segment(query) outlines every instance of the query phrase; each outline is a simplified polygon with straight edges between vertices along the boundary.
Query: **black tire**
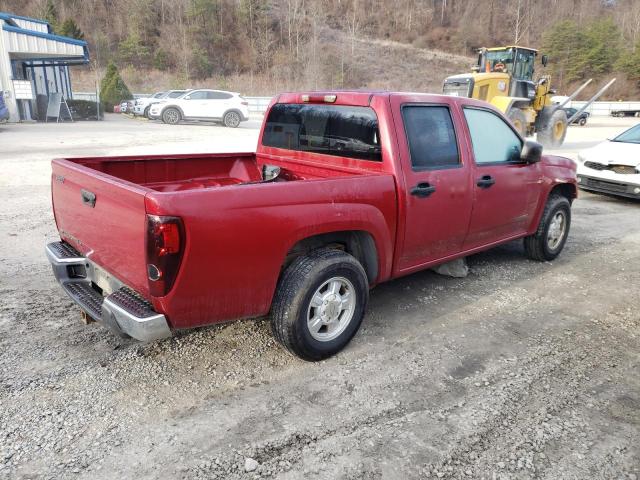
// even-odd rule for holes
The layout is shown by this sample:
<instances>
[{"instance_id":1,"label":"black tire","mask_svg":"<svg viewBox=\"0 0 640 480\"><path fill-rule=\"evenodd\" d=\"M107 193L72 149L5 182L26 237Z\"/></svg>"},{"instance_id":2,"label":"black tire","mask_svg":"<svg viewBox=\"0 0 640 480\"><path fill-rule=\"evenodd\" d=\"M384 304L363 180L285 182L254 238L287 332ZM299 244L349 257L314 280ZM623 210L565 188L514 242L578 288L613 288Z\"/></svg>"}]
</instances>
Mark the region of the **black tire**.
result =
<instances>
[{"instance_id":1,"label":"black tire","mask_svg":"<svg viewBox=\"0 0 640 480\"><path fill-rule=\"evenodd\" d=\"M531 259L538 261L550 261L556 258L563 249L569 233L571 222L571 206L570 202L566 197L552 193L548 200L544 210L537 230L535 234L524 238L524 245L527 256ZM551 241L550 234L550 229L554 220L559 215L564 215L564 227L562 235L559 241Z\"/></svg>"},{"instance_id":2,"label":"black tire","mask_svg":"<svg viewBox=\"0 0 640 480\"><path fill-rule=\"evenodd\" d=\"M584 117L583 117L579 119L578 123L581 127L582 126L586 125L587 121L588 120Z\"/></svg>"},{"instance_id":3,"label":"black tire","mask_svg":"<svg viewBox=\"0 0 640 480\"><path fill-rule=\"evenodd\" d=\"M164 123L174 125L179 123L181 119L181 115L179 110L173 107L169 107L163 111L161 117Z\"/></svg>"},{"instance_id":4,"label":"black tire","mask_svg":"<svg viewBox=\"0 0 640 480\"><path fill-rule=\"evenodd\" d=\"M526 137L527 129L527 124L526 117L524 113L521 109L513 107L509 112L507 116L510 121L516 130L523 138Z\"/></svg>"},{"instance_id":5,"label":"black tire","mask_svg":"<svg viewBox=\"0 0 640 480\"><path fill-rule=\"evenodd\" d=\"M329 357L341 351L351 340L359 328L365 312L369 293L367 277L362 265L352 256L342 251L323 248L296 259L284 272L279 282L271 310L271 324L274 337L291 353L306 361L318 361ZM324 285L337 278L348 281L353 289L353 309L350 317L334 339L318 340L311 331L308 324L311 314L316 318L320 309L325 308L321 303L319 307L312 306L312 300ZM338 322L343 311L337 315ZM340 298L336 302L341 305ZM346 296L346 290L341 295Z\"/></svg>"},{"instance_id":6,"label":"black tire","mask_svg":"<svg viewBox=\"0 0 640 480\"><path fill-rule=\"evenodd\" d=\"M150 107L148 107L150 106L146 107L143 113L143 116L148 119L149 117L149 111Z\"/></svg>"},{"instance_id":7,"label":"black tire","mask_svg":"<svg viewBox=\"0 0 640 480\"><path fill-rule=\"evenodd\" d=\"M223 118L223 123L226 127L231 128L236 128L240 125L241 121L241 116L238 112L234 111L230 111L225 114Z\"/></svg>"},{"instance_id":8,"label":"black tire","mask_svg":"<svg viewBox=\"0 0 640 480\"><path fill-rule=\"evenodd\" d=\"M565 111L561 109L556 109L552 114L548 121L537 133L537 141L547 147L558 147L562 145L566 137L568 120Z\"/></svg>"}]
</instances>

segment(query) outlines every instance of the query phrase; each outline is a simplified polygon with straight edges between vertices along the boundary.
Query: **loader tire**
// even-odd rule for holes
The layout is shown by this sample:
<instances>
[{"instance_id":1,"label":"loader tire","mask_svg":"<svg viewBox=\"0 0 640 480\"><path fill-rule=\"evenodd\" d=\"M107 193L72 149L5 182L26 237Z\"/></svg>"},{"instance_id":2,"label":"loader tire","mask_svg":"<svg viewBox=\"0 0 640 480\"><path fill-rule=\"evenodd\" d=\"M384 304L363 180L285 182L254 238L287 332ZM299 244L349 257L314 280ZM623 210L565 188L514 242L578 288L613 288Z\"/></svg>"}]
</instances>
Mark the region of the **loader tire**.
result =
<instances>
[{"instance_id":1,"label":"loader tire","mask_svg":"<svg viewBox=\"0 0 640 480\"><path fill-rule=\"evenodd\" d=\"M509 111L507 116L513 126L516 130L523 138L526 137L527 129L527 124L526 117L524 113L521 109L517 108L513 108Z\"/></svg>"},{"instance_id":2,"label":"loader tire","mask_svg":"<svg viewBox=\"0 0 640 480\"><path fill-rule=\"evenodd\" d=\"M567 131L567 119L566 112L561 109L557 109L553 113L546 124L537 133L537 141L546 147L554 148L562 145L565 139Z\"/></svg>"}]
</instances>

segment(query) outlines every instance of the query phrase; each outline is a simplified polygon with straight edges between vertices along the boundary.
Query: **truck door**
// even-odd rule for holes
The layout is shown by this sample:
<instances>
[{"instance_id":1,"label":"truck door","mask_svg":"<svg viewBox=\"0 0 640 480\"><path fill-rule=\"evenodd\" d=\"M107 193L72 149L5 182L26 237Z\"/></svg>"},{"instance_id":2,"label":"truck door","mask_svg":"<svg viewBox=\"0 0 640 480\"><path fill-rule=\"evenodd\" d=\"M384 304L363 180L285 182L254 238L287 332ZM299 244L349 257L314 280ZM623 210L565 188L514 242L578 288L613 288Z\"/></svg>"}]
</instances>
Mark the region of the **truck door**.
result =
<instances>
[{"instance_id":1,"label":"truck door","mask_svg":"<svg viewBox=\"0 0 640 480\"><path fill-rule=\"evenodd\" d=\"M474 159L473 175L474 204L468 235L464 243L465 250L487 245L524 234L531 223L540 193L542 178L539 164L529 164L521 161L520 157L523 141L503 118L491 110L468 106L463 109L471 140Z\"/></svg>"},{"instance_id":2,"label":"truck door","mask_svg":"<svg viewBox=\"0 0 640 480\"><path fill-rule=\"evenodd\" d=\"M399 237L399 252L395 263L400 274L421 268L427 264L460 252L467 233L472 207L472 191L470 187L470 174L460 132L455 127L452 115L458 115L448 103L420 103L419 97L391 96L391 102L405 184L406 194L399 197L401 202L400 215L404 209L403 237Z\"/></svg>"}]
</instances>

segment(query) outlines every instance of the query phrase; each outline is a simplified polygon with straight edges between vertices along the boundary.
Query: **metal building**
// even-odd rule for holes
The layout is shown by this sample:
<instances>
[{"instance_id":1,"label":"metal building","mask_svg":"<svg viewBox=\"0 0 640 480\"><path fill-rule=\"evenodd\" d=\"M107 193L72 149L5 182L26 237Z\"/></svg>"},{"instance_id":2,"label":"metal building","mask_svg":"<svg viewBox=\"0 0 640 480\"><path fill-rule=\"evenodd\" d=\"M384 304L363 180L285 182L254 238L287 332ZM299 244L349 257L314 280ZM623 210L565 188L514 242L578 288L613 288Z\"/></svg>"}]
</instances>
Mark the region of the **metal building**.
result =
<instances>
[{"instance_id":1,"label":"metal building","mask_svg":"<svg viewBox=\"0 0 640 480\"><path fill-rule=\"evenodd\" d=\"M0 88L10 113L10 121L30 120L40 118L45 115L48 96L52 93L61 93L66 99L73 98L69 66L89 63L89 57L86 41L52 34L50 25L45 21L0 12Z\"/></svg>"}]
</instances>

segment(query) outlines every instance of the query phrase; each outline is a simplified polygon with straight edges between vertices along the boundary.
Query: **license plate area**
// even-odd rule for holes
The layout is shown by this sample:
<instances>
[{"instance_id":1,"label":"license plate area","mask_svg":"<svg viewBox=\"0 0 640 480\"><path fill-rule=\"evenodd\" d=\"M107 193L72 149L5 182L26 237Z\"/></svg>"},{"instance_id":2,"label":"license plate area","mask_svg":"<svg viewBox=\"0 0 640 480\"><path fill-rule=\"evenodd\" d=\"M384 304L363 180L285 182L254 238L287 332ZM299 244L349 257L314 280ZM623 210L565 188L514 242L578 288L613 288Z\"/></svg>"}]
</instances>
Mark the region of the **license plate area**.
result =
<instances>
[{"instance_id":1,"label":"license plate area","mask_svg":"<svg viewBox=\"0 0 640 480\"><path fill-rule=\"evenodd\" d=\"M121 282L106 271L94 263L87 260L85 265L87 272L87 278L101 289L104 295L109 295L123 286L123 283Z\"/></svg>"}]
</instances>

